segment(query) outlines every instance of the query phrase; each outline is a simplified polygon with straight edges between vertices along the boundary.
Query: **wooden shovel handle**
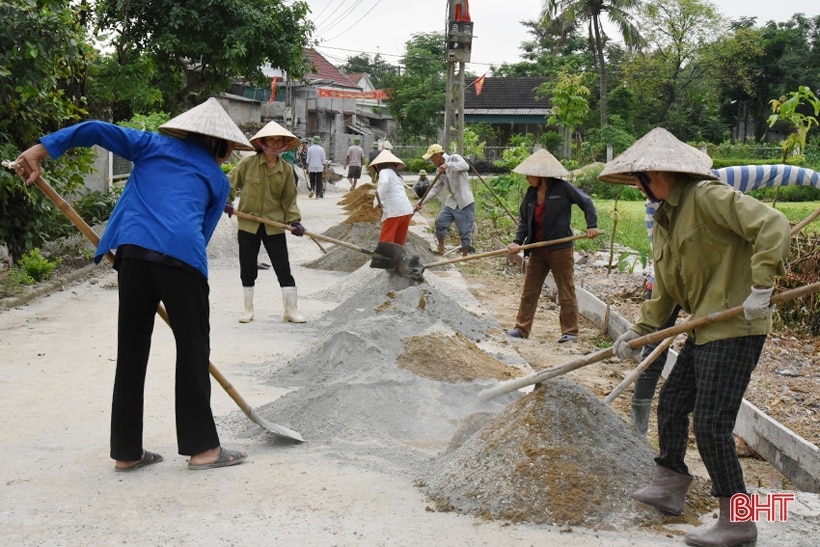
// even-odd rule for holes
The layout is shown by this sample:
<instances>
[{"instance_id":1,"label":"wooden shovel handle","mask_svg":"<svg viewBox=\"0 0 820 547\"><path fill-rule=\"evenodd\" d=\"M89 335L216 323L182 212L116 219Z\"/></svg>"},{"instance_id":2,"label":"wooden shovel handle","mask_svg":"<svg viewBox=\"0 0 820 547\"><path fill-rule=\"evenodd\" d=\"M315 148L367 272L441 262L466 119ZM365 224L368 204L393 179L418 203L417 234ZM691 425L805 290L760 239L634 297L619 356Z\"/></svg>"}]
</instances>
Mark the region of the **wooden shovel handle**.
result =
<instances>
[{"instance_id":1,"label":"wooden shovel handle","mask_svg":"<svg viewBox=\"0 0 820 547\"><path fill-rule=\"evenodd\" d=\"M508 250L505 248L451 259L439 261L424 265L424 269L463 261L489 257L508 253ZM519 247L522 250L554 245L589 237L585 234L578 234L562 238L523 245ZM599 235L604 233L599 231Z\"/></svg>"},{"instance_id":2,"label":"wooden shovel handle","mask_svg":"<svg viewBox=\"0 0 820 547\"><path fill-rule=\"evenodd\" d=\"M488 400L500 395L564 374L588 365L614 356L614 349L610 347L562 364L556 367L504 382L480 392L479 397L483 400ZM666 338L716 322L735 317L743 313L743 306L737 306L719 312L715 312L699 318L690 320L677 325L630 340L629 345L633 350L648 344L660 342ZM820 291L820 282L810 284L782 292L772 297L771 302L773 304L789 301Z\"/></svg>"},{"instance_id":3,"label":"wooden shovel handle","mask_svg":"<svg viewBox=\"0 0 820 547\"><path fill-rule=\"evenodd\" d=\"M372 255L373 251L368 250L353 244L327 236L305 230L304 235L331 243L367 254ZM281 228L293 232L294 228L287 224L235 210L233 214L238 217Z\"/></svg>"},{"instance_id":4,"label":"wooden shovel handle","mask_svg":"<svg viewBox=\"0 0 820 547\"><path fill-rule=\"evenodd\" d=\"M670 336L657 345L652 352L625 377L612 391L604 400L604 404L610 404L646 370L658 357L662 353L674 342L676 336Z\"/></svg>"}]
</instances>

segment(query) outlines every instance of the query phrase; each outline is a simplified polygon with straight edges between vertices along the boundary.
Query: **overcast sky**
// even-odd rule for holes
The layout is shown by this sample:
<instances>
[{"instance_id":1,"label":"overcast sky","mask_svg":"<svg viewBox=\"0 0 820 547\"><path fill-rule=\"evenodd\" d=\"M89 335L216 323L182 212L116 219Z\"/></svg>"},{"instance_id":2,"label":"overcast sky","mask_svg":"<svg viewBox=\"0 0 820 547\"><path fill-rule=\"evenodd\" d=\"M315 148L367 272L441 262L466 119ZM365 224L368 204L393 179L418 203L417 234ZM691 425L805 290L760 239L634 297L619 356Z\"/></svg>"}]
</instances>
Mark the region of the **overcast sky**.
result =
<instances>
[{"instance_id":1,"label":"overcast sky","mask_svg":"<svg viewBox=\"0 0 820 547\"><path fill-rule=\"evenodd\" d=\"M307 0L312 12L310 16L317 28L315 36L321 40L321 46L317 48L332 64L340 65L349 57L360 53L381 54L388 63L396 64L405 51L405 44L413 34L439 31L444 33L448 0ZM514 63L520 59L520 43L531 38L519 21L536 19L543 4L542 0L469 0L470 14L475 26L469 70L477 74L484 74L491 64ZM771 20L785 21L798 11L810 16L820 14L820 4L813 0L711 0L722 14L729 19L751 16L756 17L759 25Z\"/></svg>"}]
</instances>

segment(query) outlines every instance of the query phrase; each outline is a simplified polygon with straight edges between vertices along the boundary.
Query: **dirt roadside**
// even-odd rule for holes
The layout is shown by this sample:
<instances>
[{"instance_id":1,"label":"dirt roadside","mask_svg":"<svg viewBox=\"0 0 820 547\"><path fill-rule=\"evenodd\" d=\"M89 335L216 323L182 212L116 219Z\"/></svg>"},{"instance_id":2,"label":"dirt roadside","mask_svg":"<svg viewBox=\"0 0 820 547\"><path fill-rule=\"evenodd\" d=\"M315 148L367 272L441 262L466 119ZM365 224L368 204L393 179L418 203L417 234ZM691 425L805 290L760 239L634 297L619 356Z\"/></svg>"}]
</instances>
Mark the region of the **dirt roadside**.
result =
<instances>
[{"instance_id":1,"label":"dirt roadside","mask_svg":"<svg viewBox=\"0 0 820 547\"><path fill-rule=\"evenodd\" d=\"M337 454L342 449L316 437L299 446L248 433L232 424L246 420L231 399L214 383L212 400L224 446L248 448L249 462L235 467L205 472L189 472L175 448L173 414L174 345L169 328L156 324L146 391L145 448L164 454L165 462L131 473L115 473L108 457L108 418L116 348L116 282L113 272L100 270L93 277L0 313L0 351L3 375L0 385L0 407L5 453L0 494L0 541L8 545L529 545L681 545L683 540L671 533L639 529L622 532L512 524L429 510L430 504L409 475L362 462L347 462ZM288 238L300 294L299 309L310 321L303 325L281 323L281 298L272 272L261 272L256 293L256 320L246 325L238 324L242 291L233 259L211 262L212 361L255 408L283 396L287 389L264 382L259 363L286 361L322 339L319 319L339 304L327 295L344 294L348 274L300 267L322 253L310 239ZM813 545L820 532L818 496L801 494L790 522L760 525L765 545ZM318 233L345 218L330 190L324 200L299 199L306 227ZM224 218L217 236L232 241L234 220ZM467 291L463 280L449 273L441 277L455 278L452 291Z\"/></svg>"}]
</instances>

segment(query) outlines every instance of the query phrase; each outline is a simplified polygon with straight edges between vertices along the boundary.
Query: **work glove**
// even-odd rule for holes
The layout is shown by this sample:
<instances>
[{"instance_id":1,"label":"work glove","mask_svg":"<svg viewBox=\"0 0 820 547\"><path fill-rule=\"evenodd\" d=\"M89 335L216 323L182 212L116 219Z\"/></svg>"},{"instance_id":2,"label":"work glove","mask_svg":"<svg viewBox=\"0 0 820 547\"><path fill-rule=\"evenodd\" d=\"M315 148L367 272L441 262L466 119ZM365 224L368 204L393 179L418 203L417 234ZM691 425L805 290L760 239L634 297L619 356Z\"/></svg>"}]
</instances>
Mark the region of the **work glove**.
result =
<instances>
[{"instance_id":1,"label":"work glove","mask_svg":"<svg viewBox=\"0 0 820 547\"><path fill-rule=\"evenodd\" d=\"M230 218L235 213L235 209L231 203L226 203L223 210L229 217Z\"/></svg>"},{"instance_id":2,"label":"work glove","mask_svg":"<svg viewBox=\"0 0 820 547\"><path fill-rule=\"evenodd\" d=\"M305 228L298 222L294 222L290 225L292 229L292 234L296 236L303 236L305 232Z\"/></svg>"},{"instance_id":3,"label":"work glove","mask_svg":"<svg viewBox=\"0 0 820 547\"><path fill-rule=\"evenodd\" d=\"M770 304L773 291L773 287L762 289L758 289L752 286L750 295L746 299L743 304L744 315L747 320L751 320L765 317L770 314L773 308Z\"/></svg>"},{"instance_id":4,"label":"work glove","mask_svg":"<svg viewBox=\"0 0 820 547\"><path fill-rule=\"evenodd\" d=\"M633 360L639 363L641 354L640 348L633 349L629 345L630 341L640 337L638 333L631 329L626 331L626 332L619 336L612 346L615 354L620 360Z\"/></svg>"}]
</instances>

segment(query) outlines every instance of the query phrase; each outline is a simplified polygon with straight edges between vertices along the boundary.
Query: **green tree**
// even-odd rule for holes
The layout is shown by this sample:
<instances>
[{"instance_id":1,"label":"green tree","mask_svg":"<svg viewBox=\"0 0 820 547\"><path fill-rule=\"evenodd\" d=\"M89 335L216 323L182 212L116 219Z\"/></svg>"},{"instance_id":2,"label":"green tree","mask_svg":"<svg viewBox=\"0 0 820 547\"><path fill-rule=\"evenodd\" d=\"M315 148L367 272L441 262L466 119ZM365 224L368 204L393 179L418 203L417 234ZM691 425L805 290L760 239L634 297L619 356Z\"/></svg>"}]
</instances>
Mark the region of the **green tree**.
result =
<instances>
[{"instance_id":1,"label":"green tree","mask_svg":"<svg viewBox=\"0 0 820 547\"><path fill-rule=\"evenodd\" d=\"M648 46L628 63L629 85L639 96L644 97L644 109L651 109L654 115L653 123L680 132L669 125L669 112L674 107L682 108L689 90L702 84L709 66L700 60L721 31L722 19L713 4L702 0L666 0L646 4L642 11L641 32Z\"/></svg>"},{"instance_id":2,"label":"green tree","mask_svg":"<svg viewBox=\"0 0 820 547\"><path fill-rule=\"evenodd\" d=\"M552 112L548 119L548 123L564 128L566 132L566 141L570 148L579 149L574 137L575 129L583 123L589 114L590 109L589 102L587 98L590 94L590 89L583 84L584 74L572 74L565 68L559 73L557 82L543 84L536 89L536 98L550 97ZM565 150L565 156L569 157L570 150Z\"/></svg>"},{"instance_id":3,"label":"green tree","mask_svg":"<svg viewBox=\"0 0 820 547\"><path fill-rule=\"evenodd\" d=\"M3 141L21 148L28 146L39 136L80 118L84 113L84 77L87 60L92 56L93 50L88 44L85 28L81 25L82 9L60 0L40 0L36 2L23 0L13 0L0 3L0 14L4 23L0 26L0 107L0 135Z\"/></svg>"},{"instance_id":4,"label":"green tree","mask_svg":"<svg viewBox=\"0 0 820 547\"><path fill-rule=\"evenodd\" d=\"M84 7L57 0L12 0L0 3L0 81L0 153L3 159L13 159L40 136L76 121L84 114L84 78L86 62L94 53L88 42L84 25ZM36 188L26 187L12 171L3 168L0 172L0 243L7 244L12 255L19 258L26 251L39 246L52 235L62 235L61 215ZM70 193L82 183L76 169L66 167L87 158L80 153L65 160L49 162L50 182L59 193Z\"/></svg>"},{"instance_id":5,"label":"green tree","mask_svg":"<svg viewBox=\"0 0 820 547\"><path fill-rule=\"evenodd\" d=\"M729 24L731 31L725 33L716 41L705 55L705 61L709 68L709 77L717 88L719 95L722 115L729 125L735 128L733 132L736 140L745 140L748 133L748 128L754 126L752 113L761 93L760 88L763 76L761 61L764 55L762 33L753 27L753 20L743 20Z\"/></svg>"},{"instance_id":6,"label":"green tree","mask_svg":"<svg viewBox=\"0 0 820 547\"><path fill-rule=\"evenodd\" d=\"M281 0L100 0L97 10L99 30L112 34L110 38L122 66L136 63L137 57L148 56L153 64L153 82L162 90L166 109L175 112L184 108L193 95L194 102L199 102L208 96L228 89L237 77L262 85L267 81L260 69L266 64L281 68L296 80L306 73L307 65L303 53L313 31L313 25L307 17L309 6L303 1L285 2Z\"/></svg>"},{"instance_id":7,"label":"green tree","mask_svg":"<svg viewBox=\"0 0 820 547\"><path fill-rule=\"evenodd\" d=\"M599 75L600 85L599 95L600 125L604 127L607 120L606 105L607 83L607 70L605 52L607 37L603 27L604 16L617 28L627 48L639 48L644 42L636 25L634 13L641 5L641 0L548 0L542 13L542 21L545 26L552 29L560 37L572 35L580 25L587 27L589 49L593 54Z\"/></svg>"},{"instance_id":8,"label":"green tree","mask_svg":"<svg viewBox=\"0 0 820 547\"><path fill-rule=\"evenodd\" d=\"M371 60L370 55L362 53L348 58L345 63L339 69L346 74L357 73L368 73L373 84L377 89L381 88L383 82L386 76L395 75L398 71L397 67L389 64L384 60L380 54L376 54Z\"/></svg>"},{"instance_id":9,"label":"green tree","mask_svg":"<svg viewBox=\"0 0 820 547\"><path fill-rule=\"evenodd\" d=\"M782 163L790 162L800 164L804 161L808 133L812 126L818 125L817 117L820 113L820 99L806 86L800 86L797 91L790 92L787 96L782 96L778 99L772 99L770 102L773 114L768 118L769 126L774 126L777 122L782 122L788 125L792 131L780 144L783 151ZM814 115L802 113L799 108L807 106Z\"/></svg>"},{"instance_id":10,"label":"green tree","mask_svg":"<svg viewBox=\"0 0 820 547\"><path fill-rule=\"evenodd\" d=\"M406 44L406 52L402 60L405 70L400 74L388 76L385 81L390 93L389 107L392 117L398 121L400 137L406 142L436 140L442 125L443 110L445 102L446 78L445 70L446 62L445 40L443 33L415 33Z\"/></svg>"}]
</instances>

